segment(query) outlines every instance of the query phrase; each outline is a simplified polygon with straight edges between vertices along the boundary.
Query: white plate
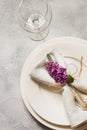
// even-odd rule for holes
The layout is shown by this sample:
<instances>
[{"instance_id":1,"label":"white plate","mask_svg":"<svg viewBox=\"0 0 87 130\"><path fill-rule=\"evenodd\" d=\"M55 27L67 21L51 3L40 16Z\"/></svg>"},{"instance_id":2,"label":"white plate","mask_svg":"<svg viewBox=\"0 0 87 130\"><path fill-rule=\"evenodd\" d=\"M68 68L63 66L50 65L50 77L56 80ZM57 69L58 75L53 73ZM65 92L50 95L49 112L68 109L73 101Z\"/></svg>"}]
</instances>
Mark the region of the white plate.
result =
<instances>
[{"instance_id":1,"label":"white plate","mask_svg":"<svg viewBox=\"0 0 87 130\"><path fill-rule=\"evenodd\" d=\"M70 56L74 57L78 59L82 56L84 57L84 62L87 63L86 59L87 59L87 41L78 38L68 37L62 37L60 38L54 39L46 42L39 46L30 54L25 63L22 71L21 78L21 91L23 96L23 86L26 90L27 88L26 95L27 99L30 104L36 113L42 118L47 121L56 125L69 126L70 124L65 111L63 104L62 97L60 94L56 94L52 92L48 91L44 89L36 83L30 79L29 74L33 68L46 54L47 53L52 51L56 49L60 54L61 52L66 56ZM85 42L86 44L84 44Z\"/></svg>"}]
</instances>

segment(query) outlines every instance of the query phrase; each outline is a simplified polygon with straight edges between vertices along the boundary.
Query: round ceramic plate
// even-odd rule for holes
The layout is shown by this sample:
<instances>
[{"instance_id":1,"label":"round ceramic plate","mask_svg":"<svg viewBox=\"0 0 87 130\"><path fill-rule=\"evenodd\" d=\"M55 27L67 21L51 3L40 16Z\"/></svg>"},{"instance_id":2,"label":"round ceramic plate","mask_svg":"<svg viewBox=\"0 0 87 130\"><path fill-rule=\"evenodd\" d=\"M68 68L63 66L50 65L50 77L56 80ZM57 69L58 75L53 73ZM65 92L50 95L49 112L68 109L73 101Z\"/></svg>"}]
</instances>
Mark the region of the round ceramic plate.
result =
<instances>
[{"instance_id":1,"label":"round ceramic plate","mask_svg":"<svg viewBox=\"0 0 87 130\"><path fill-rule=\"evenodd\" d=\"M38 84L31 79L29 75L34 67L39 63L42 58L44 58L46 54L53 51L53 50L57 50L58 52L63 54L66 58L66 60L69 64L69 60L71 63L71 61L78 66L79 64L80 63L76 60L74 59L80 59L81 56L85 57L84 58L84 63L86 63L87 64L86 58L87 60L87 41L78 38L68 37L60 37L62 38L57 38L46 42L37 47L28 57L25 63L24 64L22 71L21 78L21 89L22 95L23 97L23 92L25 88L27 90L25 94L28 102L29 102L34 111L44 120L55 125L68 126L70 126L69 120L68 120L63 103L62 96L61 94L50 92L52 91L47 91L44 87ZM73 57L74 58L69 58L69 57ZM75 60L72 60L73 59Z\"/></svg>"}]
</instances>

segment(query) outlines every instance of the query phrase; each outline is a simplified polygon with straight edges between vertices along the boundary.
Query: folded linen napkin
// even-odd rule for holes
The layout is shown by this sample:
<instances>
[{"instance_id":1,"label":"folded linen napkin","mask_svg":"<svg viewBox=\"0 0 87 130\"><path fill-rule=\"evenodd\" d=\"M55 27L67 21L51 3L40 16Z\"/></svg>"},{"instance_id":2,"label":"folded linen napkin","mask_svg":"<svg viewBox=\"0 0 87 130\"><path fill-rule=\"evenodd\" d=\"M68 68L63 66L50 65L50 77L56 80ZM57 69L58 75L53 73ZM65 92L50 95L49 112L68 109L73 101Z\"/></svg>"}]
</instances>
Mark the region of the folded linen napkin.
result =
<instances>
[{"instance_id":1,"label":"folded linen napkin","mask_svg":"<svg viewBox=\"0 0 87 130\"><path fill-rule=\"evenodd\" d=\"M84 104L81 97L81 101L80 98L81 96L79 92L79 91L87 93L87 89L86 85L83 86L81 81L80 80L81 85L79 86L77 82L73 82L71 86L71 87L64 83L55 82L55 81L52 76L50 76L46 69L45 64L47 61L51 61L55 62L54 61L58 62L58 64L64 68L66 68L67 63L64 61L64 57L60 54L59 54L55 51L51 53L46 55L46 56L32 71L30 75L32 79L33 79L41 83L46 85L47 86L51 86L58 88L59 92L61 90L62 92L64 104L66 111L67 114L70 121L71 127L79 130L83 130L87 129L87 111L85 110L84 110L76 105L75 98L73 95L74 94L76 94L75 96L76 96L78 101L80 100L83 106ZM75 89L72 89L73 85L76 89L76 92L75 91ZM74 93L72 92L74 91L76 93ZM77 93L79 93L79 95L77 94Z\"/></svg>"}]
</instances>

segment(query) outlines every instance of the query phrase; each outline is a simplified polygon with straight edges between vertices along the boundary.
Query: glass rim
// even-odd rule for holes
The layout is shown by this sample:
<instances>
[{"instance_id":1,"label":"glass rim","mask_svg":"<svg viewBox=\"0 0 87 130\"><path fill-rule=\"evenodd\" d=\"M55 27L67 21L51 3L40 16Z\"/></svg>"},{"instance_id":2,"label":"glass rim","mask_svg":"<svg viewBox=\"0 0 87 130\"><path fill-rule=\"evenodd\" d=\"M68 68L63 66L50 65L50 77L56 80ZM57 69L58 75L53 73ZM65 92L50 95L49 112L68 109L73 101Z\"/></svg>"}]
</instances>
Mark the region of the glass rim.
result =
<instances>
[{"instance_id":1,"label":"glass rim","mask_svg":"<svg viewBox=\"0 0 87 130\"><path fill-rule=\"evenodd\" d=\"M22 14L21 13L21 6L24 0L20 0L22 1L19 3L18 9L18 13ZM46 12L44 16L46 16L46 15L48 11L48 2L45 0L44 0L46 4L46 8L47 6L46 11ZM24 17L21 15L21 17L22 17L24 21L26 21Z\"/></svg>"},{"instance_id":2,"label":"glass rim","mask_svg":"<svg viewBox=\"0 0 87 130\"><path fill-rule=\"evenodd\" d=\"M46 27L41 30L41 31L35 32L35 31L29 30L22 25L20 20L18 20L22 28L26 31L31 33L38 33L44 31L50 24L52 19L52 11L51 11L51 8L50 5L48 5L48 2L45 0L44 1L46 2L47 10L46 10L45 16L46 16L49 10L50 9L50 18L48 24L46 25ZM20 16L22 20L25 24L26 20L22 17L22 15L20 15L19 11L22 3L25 0L23 0L20 3L18 7L18 11L17 12L18 12L18 19L19 19ZM50 8L48 9L48 8ZM49 7L48 7L49 6Z\"/></svg>"}]
</instances>

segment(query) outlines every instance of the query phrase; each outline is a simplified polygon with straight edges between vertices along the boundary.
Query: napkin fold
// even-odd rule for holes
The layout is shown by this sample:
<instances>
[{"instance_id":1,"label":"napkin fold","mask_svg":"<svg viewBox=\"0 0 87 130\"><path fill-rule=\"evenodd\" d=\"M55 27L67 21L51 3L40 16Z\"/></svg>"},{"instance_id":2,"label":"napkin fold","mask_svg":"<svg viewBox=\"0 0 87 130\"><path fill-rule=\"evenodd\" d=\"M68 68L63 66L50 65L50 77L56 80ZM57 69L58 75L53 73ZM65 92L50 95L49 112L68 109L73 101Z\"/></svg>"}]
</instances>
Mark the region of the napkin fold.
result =
<instances>
[{"instance_id":1,"label":"napkin fold","mask_svg":"<svg viewBox=\"0 0 87 130\"><path fill-rule=\"evenodd\" d=\"M45 58L44 56L44 59L40 61L36 67L32 70L30 75L33 80L34 78L34 80L39 82L47 86L47 87L49 86L53 86L55 89L55 87L58 88L59 92L61 89L62 93L63 99L66 112L70 122L72 128L74 128L78 130L86 130L87 128L87 112L86 110L82 110L82 108L81 108L76 105L74 97L72 91L71 87L69 87L66 83L66 85L58 83L56 83L54 79L49 75L45 67L45 63L48 61L55 61L59 63L62 67L66 68L67 64L65 61L63 56L56 51L52 51L54 52L49 53L49 55L47 54ZM87 93L87 88L83 81L83 79L81 83L81 80L80 83L81 85L79 86L78 82L73 82L73 86L80 91L83 92ZM80 80L80 78L78 79ZM86 95L85 97L87 97Z\"/></svg>"},{"instance_id":2,"label":"napkin fold","mask_svg":"<svg viewBox=\"0 0 87 130\"><path fill-rule=\"evenodd\" d=\"M69 87L67 86L65 86L64 89L63 94L62 92L64 104L66 111L67 114L72 128L77 128L77 130L86 130L87 128L87 111L82 110L81 108L77 106L74 100L73 94L72 93Z\"/></svg>"}]
</instances>

